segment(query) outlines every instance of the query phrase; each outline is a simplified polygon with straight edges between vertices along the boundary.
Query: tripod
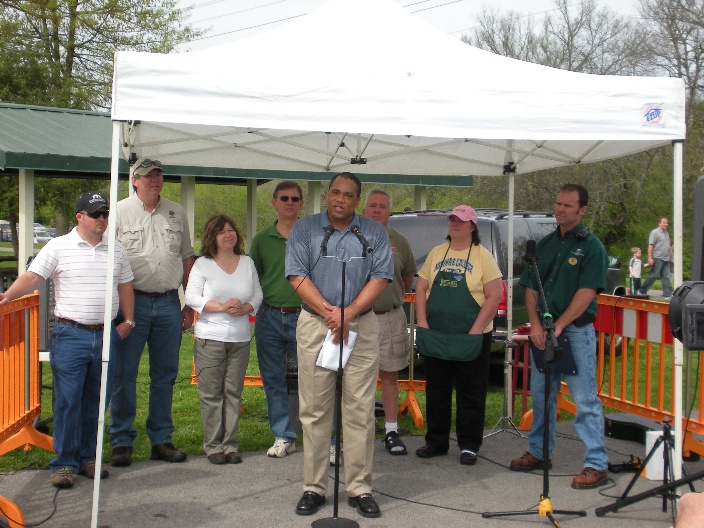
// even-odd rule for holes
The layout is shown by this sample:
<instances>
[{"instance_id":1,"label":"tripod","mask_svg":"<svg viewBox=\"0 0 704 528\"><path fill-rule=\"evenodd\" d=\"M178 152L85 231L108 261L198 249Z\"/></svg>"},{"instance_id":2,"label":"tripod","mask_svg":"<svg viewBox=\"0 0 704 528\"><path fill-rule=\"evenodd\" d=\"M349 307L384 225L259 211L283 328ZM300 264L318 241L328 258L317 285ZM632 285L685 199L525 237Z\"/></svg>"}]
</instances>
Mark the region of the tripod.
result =
<instances>
[{"instance_id":1,"label":"tripod","mask_svg":"<svg viewBox=\"0 0 704 528\"><path fill-rule=\"evenodd\" d=\"M523 438L523 436L515 425L509 412L508 400L512 391L511 378L512 373L511 370L513 363L510 356L512 352L517 346L513 343L509 343L507 339L504 363L504 391L503 398L502 415L493 427L489 433L484 436L485 439L502 432L507 432Z\"/></svg>"},{"instance_id":2,"label":"tripod","mask_svg":"<svg viewBox=\"0 0 704 528\"><path fill-rule=\"evenodd\" d=\"M620 508L660 494L663 500L662 505L662 511L667 513L667 500L671 503L672 516L674 524L677 512L677 500L679 496L675 491L677 487L687 484L693 493L695 490L692 482L704 476L704 471L687 476L683 468L684 477L678 480L673 480L673 469L672 452L674 448L674 439L671 433L670 420L663 420L663 434L658 438L643 462L641 470L636 473L619 499L610 505L596 509L595 514L600 517L611 511L616 512ZM628 494L638 480L643 470L662 444L663 448L663 485L628 498Z\"/></svg>"},{"instance_id":3,"label":"tripod","mask_svg":"<svg viewBox=\"0 0 704 528\"><path fill-rule=\"evenodd\" d=\"M553 514L577 515L583 517L588 514L584 511L554 510L549 497L549 458L548 454L549 448L549 406L551 387L551 380L554 368L554 361L559 357L561 350L557 343L552 316L547 311L547 303L537 266L538 258L535 254L534 241L529 241L524 259L529 263L530 270L537 283L540 298L546 311L543 315L544 327L547 332L544 355L544 374L545 378L543 410L544 422L543 426L542 449L544 462L543 467L543 487L537 511L486 512L482 514L483 518L514 516L520 516L536 514L547 517L555 527L559 528L559 525ZM537 368L532 373L537 376ZM530 242L534 242L532 248Z\"/></svg>"}]
</instances>

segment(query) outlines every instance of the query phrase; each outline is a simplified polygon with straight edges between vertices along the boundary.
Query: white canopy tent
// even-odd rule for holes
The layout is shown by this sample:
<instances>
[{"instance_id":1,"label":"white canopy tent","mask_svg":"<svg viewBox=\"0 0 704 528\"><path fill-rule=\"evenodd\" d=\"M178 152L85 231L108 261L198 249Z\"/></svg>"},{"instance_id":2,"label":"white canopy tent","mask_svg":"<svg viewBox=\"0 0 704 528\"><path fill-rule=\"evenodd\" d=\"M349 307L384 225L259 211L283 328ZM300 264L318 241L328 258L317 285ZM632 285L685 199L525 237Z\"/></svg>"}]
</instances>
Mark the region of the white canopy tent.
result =
<instances>
[{"instance_id":1,"label":"white canopy tent","mask_svg":"<svg viewBox=\"0 0 704 528\"><path fill-rule=\"evenodd\" d=\"M347 170L360 174L487 176L509 173L509 208L513 210L514 174L619 157L675 142L675 283L682 281L681 144L685 137L684 86L682 79L600 76L563 71L498 56L467 45L438 31L390 0L332 0L305 16L265 33L214 48L190 53L166 55L132 52L116 52L112 107L113 145L111 208L116 207L118 159L134 155L156 158L168 165L267 169L291 172L315 171L335 173ZM97 498L94 499L94 527L97 522ZM677 365L682 365L682 350L679 344ZM681 428L681 415L674 423Z\"/></svg>"}]
</instances>

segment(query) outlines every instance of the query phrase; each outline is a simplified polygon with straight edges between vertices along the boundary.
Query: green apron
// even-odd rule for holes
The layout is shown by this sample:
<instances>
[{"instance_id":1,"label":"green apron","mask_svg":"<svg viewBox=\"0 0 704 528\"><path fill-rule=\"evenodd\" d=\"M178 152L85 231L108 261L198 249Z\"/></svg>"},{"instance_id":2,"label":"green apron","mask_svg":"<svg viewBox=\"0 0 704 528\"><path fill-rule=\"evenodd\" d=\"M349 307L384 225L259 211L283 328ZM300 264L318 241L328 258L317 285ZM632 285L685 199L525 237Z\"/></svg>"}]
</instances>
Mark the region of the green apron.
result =
<instances>
[{"instance_id":1,"label":"green apron","mask_svg":"<svg viewBox=\"0 0 704 528\"><path fill-rule=\"evenodd\" d=\"M416 343L421 354L446 360L473 361L481 354L484 334L468 335L478 315L480 308L468 289L466 282L467 269L465 264L465 273L461 275L447 271L439 271L434 278L427 302L427 319L430 329L416 327ZM467 255L467 264L471 254L472 244ZM449 246L443 259L444 261L449 251Z\"/></svg>"}]
</instances>

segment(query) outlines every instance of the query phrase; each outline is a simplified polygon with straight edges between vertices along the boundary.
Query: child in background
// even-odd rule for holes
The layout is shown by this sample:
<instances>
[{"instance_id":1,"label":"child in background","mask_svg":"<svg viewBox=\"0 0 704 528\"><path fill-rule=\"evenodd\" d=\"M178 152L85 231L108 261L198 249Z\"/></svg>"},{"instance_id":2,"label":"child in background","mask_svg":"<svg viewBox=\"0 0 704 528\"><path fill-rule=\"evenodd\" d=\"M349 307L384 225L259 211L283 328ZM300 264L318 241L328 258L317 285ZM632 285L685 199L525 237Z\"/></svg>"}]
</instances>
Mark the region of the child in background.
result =
<instances>
[{"instance_id":1,"label":"child in background","mask_svg":"<svg viewBox=\"0 0 704 528\"><path fill-rule=\"evenodd\" d=\"M641 287L641 276L642 268L648 266L648 264L643 265L641 258L642 252L640 248L636 247L631 247L632 256L633 255L629 262L630 286L630 293L633 294L638 292Z\"/></svg>"}]
</instances>

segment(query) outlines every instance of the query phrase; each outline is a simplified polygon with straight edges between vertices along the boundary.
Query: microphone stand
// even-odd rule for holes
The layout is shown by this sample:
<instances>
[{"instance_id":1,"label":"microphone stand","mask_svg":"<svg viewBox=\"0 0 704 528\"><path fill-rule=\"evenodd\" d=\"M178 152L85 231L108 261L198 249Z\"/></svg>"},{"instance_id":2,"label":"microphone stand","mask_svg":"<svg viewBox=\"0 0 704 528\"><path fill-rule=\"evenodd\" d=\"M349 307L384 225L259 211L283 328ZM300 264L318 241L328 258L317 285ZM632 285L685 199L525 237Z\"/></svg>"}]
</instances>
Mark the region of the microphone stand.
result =
<instances>
[{"instance_id":1,"label":"microphone stand","mask_svg":"<svg viewBox=\"0 0 704 528\"><path fill-rule=\"evenodd\" d=\"M341 441L341 416L342 386L344 369L343 368L343 358L344 336L341 330L344 328L346 279L346 267L347 261L342 260L341 305L340 339L338 369L337 371L334 408L335 434L335 464L334 481L333 504L333 516L316 520L310 525L314 528L360 528L357 522L350 519L338 517L339 499L339 479L340 463ZM363 251L363 257L350 257L350 260L354 258L366 258Z\"/></svg>"},{"instance_id":2,"label":"microphone stand","mask_svg":"<svg viewBox=\"0 0 704 528\"><path fill-rule=\"evenodd\" d=\"M544 327L547 333L546 338L544 356L544 371L545 381L544 385L543 426L543 487L537 511L528 511L486 512L481 515L485 518L511 516L519 516L536 514L547 517L556 528L560 526L552 514L576 515L582 517L587 515L586 511L554 510L549 497L549 458L548 454L549 448L549 405L552 377L555 360L560 358L561 350L556 340L554 323L552 316L548 311L547 301L544 292L537 265L538 256L528 250L524 258L528 263L530 271L535 279L538 287L539 298L546 310L543 315ZM540 375L535 368L532 375Z\"/></svg>"}]
</instances>

